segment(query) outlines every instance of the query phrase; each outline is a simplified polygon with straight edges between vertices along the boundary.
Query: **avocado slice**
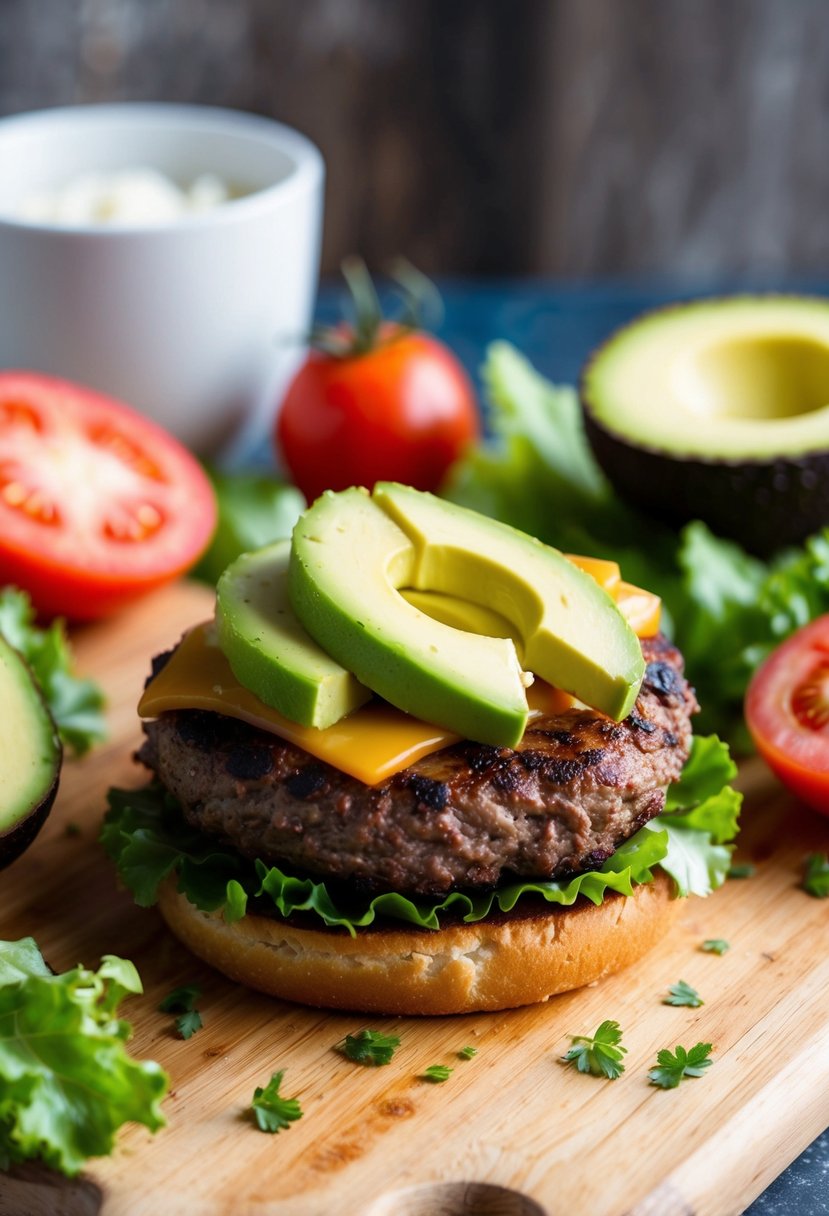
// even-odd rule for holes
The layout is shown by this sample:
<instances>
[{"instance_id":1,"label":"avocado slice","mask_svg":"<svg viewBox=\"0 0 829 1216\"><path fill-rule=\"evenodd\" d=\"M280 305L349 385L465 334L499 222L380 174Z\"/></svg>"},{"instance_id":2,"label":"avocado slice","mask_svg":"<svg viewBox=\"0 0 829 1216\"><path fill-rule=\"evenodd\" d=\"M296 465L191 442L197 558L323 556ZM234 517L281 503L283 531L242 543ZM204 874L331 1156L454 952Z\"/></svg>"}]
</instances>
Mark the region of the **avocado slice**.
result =
<instances>
[{"instance_id":1,"label":"avocado slice","mask_svg":"<svg viewBox=\"0 0 829 1216\"><path fill-rule=\"evenodd\" d=\"M455 628L492 637L511 638L521 659L521 640L518 630L503 616L489 608L471 601L433 591L423 591L412 589L402 589L401 594L407 602L427 615Z\"/></svg>"},{"instance_id":2,"label":"avocado slice","mask_svg":"<svg viewBox=\"0 0 829 1216\"><path fill-rule=\"evenodd\" d=\"M431 495L388 481L375 485L374 499L411 539L417 553L413 585L419 590L435 590L474 602L505 617L518 631L524 666L545 680L618 721L631 711L645 670L640 643L608 592L560 552L515 529Z\"/></svg>"},{"instance_id":3,"label":"avocado slice","mask_svg":"<svg viewBox=\"0 0 829 1216\"><path fill-rule=\"evenodd\" d=\"M326 492L306 511L294 529L289 574L290 600L302 624L325 650L353 671L358 679L399 709L477 741L511 747L522 738L528 715L524 676L512 640L465 633L426 615L407 602L397 589L415 586L416 549L408 537L365 490L354 488L337 493Z\"/></svg>"},{"instance_id":4,"label":"avocado slice","mask_svg":"<svg viewBox=\"0 0 829 1216\"><path fill-rule=\"evenodd\" d=\"M287 583L290 541L282 540L238 558L222 575L217 586L216 616L219 645L239 681L265 703L301 725L324 729L369 700L373 693L311 639L297 619L289 601Z\"/></svg>"},{"instance_id":5,"label":"avocado slice","mask_svg":"<svg viewBox=\"0 0 829 1216\"><path fill-rule=\"evenodd\" d=\"M780 296L745 296L699 301L650 313L617 332L594 355L582 375L581 398L587 436L600 466L623 498L674 525L701 518L718 534L730 537L762 557L805 538L829 521L829 299Z\"/></svg>"},{"instance_id":6,"label":"avocado slice","mask_svg":"<svg viewBox=\"0 0 829 1216\"><path fill-rule=\"evenodd\" d=\"M423 613L405 599L400 590L430 591L467 600L493 610L518 629L528 668L612 717L625 717L636 698L644 667L640 644L606 591L556 551L506 526L432 496L391 483L377 483L373 497L358 489L323 495L301 518L294 531L289 573L290 598L299 620L322 647L354 672L361 681L398 708L484 743L512 747L520 740L527 718L526 685L531 677L522 672L514 642L508 637L482 636L452 627Z\"/></svg>"},{"instance_id":7,"label":"avocado slice","mask_svg":"<svg viewBox=\"0 0 829 1216\"><path fill-rule=\"evenodd\" d=\"M57 792L62 751L56 728L32 674L22 657L0 636L0 868L9 865L31 844L42 826L53 804Z\"/></svg>"}]
</instances>

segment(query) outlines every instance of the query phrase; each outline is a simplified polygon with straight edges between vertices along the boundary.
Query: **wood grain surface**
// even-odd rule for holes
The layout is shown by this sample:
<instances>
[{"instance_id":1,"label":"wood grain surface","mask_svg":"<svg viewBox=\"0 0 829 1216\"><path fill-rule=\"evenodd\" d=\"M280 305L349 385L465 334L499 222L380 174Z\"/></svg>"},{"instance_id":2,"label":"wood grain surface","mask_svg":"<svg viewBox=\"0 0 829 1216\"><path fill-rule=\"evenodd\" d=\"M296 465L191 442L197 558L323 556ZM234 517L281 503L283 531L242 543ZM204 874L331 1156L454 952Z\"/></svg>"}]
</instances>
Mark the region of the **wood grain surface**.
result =
<instances>
[{"instance_id":1,"label":"wood grain surface","mask_svg":"<svg viewBox=\"0 0 829 1216\"><path fill-rule=\"evenodd\" d=\"M826 143L829 37L825 0L521 0L418 0L0 0L0 114L82 102L157 100L232 106L276 117L308 134L324 153L327 185L323 272L336 275L343 257L360 251L378 271L401 253L432 274L656 275L713 276L793 273L825 277L829 263L829 226L825 221L829 171Z\"/></svg>"},{"instance_id":2,"label":"wood grain surface","mask_svg":"<svg viewBox=\"0 0 829 1216\"><path fill-rule=\"evenodd\" d=\"M797 887L805 853L829 847L829 822L790 803L757 762L746 766L741 778L747 797L739 855L758 867L752 879L733 881L709 900L689 900L674 934L635 970L539 1006L503 1013L423 1020L359 1017L290 1006L235 987L187 954L167 932L156 912L135 908L96 842L107 785L141 783L130 757L140 736L133 708L152 653L175 641L183 627L211 612L206 590L184 583L147 599L115 621L78 632L75 639L81 668L101 678L109 698L110 740L83 761L67 763L57 806L33 849L1 877L0 937L34 936L56 970L116 952L137 962L146 990L124 1010L135 1026L134 1052L160 1060L173 1079L165 1109L169 1126L154 1137L135 1125L123 1130L113 1158L93 1162L80 1182L66 1187L34 1168L0 1177L0 1216L87 1216L101 1208L105 1216L266 1216L535 1216L577 1211L595 1216L722 1216L740 1212L829 1122L829 902L812 899ZM613 1083L581 1075L559 1062L572 1034L591 1033L605 1017L620 1021L628 1050L626 1073ZM705 1076L664 1092L646 1083L658 1048L712 1041L715 1063ZM258 1133L247 1112L254 1089L284 1068L283 1093L300 1098L304 1118L274 1137ZM367 1025L400 1035L401 1045L390 1066L371 1069L348 1062L333 1048L346 1034ZM175 1038L171 1017L156 1010L162 996L182 983L199 983L204 1028L187 1042ZM697 988L706 1002L699 1010L662 1005L668 986L681 978ZM443 1085L418 1079L425 1067L442 1062L455 1070ZM700 952L703 939L728 938L732 948L723 958ZM456 1058L468 1043L479 1051L471 1061Z\"/></svg>"}]
</instances>

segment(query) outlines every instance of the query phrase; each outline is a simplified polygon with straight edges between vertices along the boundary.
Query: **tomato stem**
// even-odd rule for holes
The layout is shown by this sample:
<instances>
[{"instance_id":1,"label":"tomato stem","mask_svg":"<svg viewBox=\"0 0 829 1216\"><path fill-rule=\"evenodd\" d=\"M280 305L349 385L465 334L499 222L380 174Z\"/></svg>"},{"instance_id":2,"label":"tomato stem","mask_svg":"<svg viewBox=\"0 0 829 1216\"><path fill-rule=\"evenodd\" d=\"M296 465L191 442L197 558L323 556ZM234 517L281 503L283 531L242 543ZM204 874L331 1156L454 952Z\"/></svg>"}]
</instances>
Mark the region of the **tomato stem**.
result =
<instances>
[{"instance_id":1,"label":"tomato stem","mask_svg":"<svg viewBox=\"0 0 829 1216\"><path fill-rule=\"evenodd\" d=\"M393 317L385 317L373 279L362 258L353 255L343 261L341 268L350 297L352 318L335 326L316 326L311 331L310 346L333 359L345 359L367 354L413 331L424 328L424 319L428 313L434 324L442 315L442 304L439 293L432 281L404 258L398 258L392 264L389 275L396 287L401 301L400 315Z\"/></svg>"}]
</instances>

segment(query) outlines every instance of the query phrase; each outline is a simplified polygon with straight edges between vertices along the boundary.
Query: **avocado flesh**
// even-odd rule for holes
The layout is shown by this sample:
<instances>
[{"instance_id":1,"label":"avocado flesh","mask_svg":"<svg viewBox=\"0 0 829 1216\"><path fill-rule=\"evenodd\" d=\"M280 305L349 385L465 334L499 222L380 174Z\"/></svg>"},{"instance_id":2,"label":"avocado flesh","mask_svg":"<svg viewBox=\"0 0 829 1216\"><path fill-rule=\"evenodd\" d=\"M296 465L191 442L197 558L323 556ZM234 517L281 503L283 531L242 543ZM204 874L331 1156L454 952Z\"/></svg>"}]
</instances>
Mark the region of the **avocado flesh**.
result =
<instances>
[{"instance_id":1,"label":"avocado flesh","mask_svg":"<svg viewBox=\"0 0 829 1216\"><path fill-rule=\"evenodd\" d=\"M351 668L361 681L398 708L483 743L512 747L520 740L527 719L526 682L514 643L509 636L484 636L448 625L409 604L400 591L434 592L474 604L475 628L489 612L500 634L517 631L529 669L612 717L624 718L634 704L644 670L640 643L608 594L561 554L512 529L429 495L390 483L378 483L372 499L362 489L324 495L304 515L294 531L289 578L291 602L303 625L326 651Z\"/></svg>"},{"instance_id":2,"label":"avocado flesh","mask_svg":"<svg viewBox=\"0 0 829 1216\"><path fill-rule=\"evenodd\" d=\"M594 356L583 374L581 393L587 436L599 464L619 493L635 505L676 525L697 518L762 557L800 541L829 521L829 300L766 296L703 301L655 312L617 332Z\"/></svg>"},{"instance_id":3,"label":"avocado flesh","mask_svg":"<svg viewBox=\"0 0 829 1216\"><path fill-rule=\"evenodd\" d=\"M514 746L522 737L528 714L524 678L513 643L507 639L481 636L457 630L420 612L405 600L398 589L414 586L416 549L406 535L364 490L352 489L335 494L328 491L305 513L294 530L289 573L290 599L299 619L316 641L384 699L406 712L448 728L468 738L498 746Z\"/></svg>"},{"instance_id":4,"label":"avocado flesh","mask_svg":"<svg viewBox=\"0 0 829 1216\"><path fill-rule=\"evenodd\" d=\"M512 639L520 659L521 655L521 640L517 629L504 617L490 609L470 601L437 592L403 589L401 593L404 599L415 608L438 621L455 628L487 636Z\"/></svg>"},{"instance_id":5,"label":"avocado flesh","mask_svg":"<svg viewBox=\"0 0 829 1216\"><path fill-rule=\"evenodd\" d=\"M61 756L61 747L50 715L28 668L20 656L0 636L0 804L0 868L9 864L25 850L37 834L51 809L57 790Z\"/></svg>"},{"instance_id":6,"label":"avocado flesh","mask_svg":"<svg viewBox=\"0 0 829 1216\"><path fill-rule=\"evenodd\" d=\"M355 676L319 647L301 626L291 607L288 591L289 540L283 540L238 558L222 575L217 586L216 616L219 644L238 680L266 703L301 725L325 729L370 699L372 693Z\"/></svg>"},{"instance_id":7,"label":"avocado flesh","mask_svg":"<svg viewBox=\"0 0 829 1216\"><path fill-rule=\"evenodd\" d=\"M411 539L417 554L413 585L419 589L440 591L472 602L500 614L518 631L524 666L552 684L618 721L627 716L635 701L645 671L640 642L608 593L588 574L574 566L562 553L512 528L425 493L393 483L377 483L373 497Z\"/></svg>"}]
</instances>

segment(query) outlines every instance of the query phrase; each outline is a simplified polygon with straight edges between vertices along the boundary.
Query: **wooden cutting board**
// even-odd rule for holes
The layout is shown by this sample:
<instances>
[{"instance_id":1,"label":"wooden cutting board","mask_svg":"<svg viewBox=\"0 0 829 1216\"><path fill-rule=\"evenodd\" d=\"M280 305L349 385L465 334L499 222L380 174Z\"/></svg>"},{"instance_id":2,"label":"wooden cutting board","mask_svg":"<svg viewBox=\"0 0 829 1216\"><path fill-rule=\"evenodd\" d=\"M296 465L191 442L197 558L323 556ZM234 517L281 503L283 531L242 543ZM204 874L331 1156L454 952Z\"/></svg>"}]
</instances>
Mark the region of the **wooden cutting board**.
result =
<instances>
[{"instance_id":1,"label":"wooden cutting board","mask_svg":"<svg viewBox=\"0 0 829 1216\"><path fill-rule=\"evenodd\" d=\"M146 990L124 1009L135 1026L134 1052L160 1060L173 1079L165 1107L169 1126L154 1137L135 1125L122 1131L114 1157L92 1163L84 1180L64 1188L36 1169L0 1177L0 1216L76 1215L103 1211L104 1216L332 1216L552 1216L576 1212L597 1216L720 1216L740 1212L829 1122L829 906L797 888L804 854L829 848L829 821L793 805L756 761L740 776L747 796L739 856L757 863L754 878L730 881L715 897L688 900L674 935L634 970L539 1006L504 1013L419 1020L340 1015L288 1005L236 988L180 948L154 911L141 911L116 885L113 869L96 842L107 786L142 781L130 758L140 736L134 706L152 654L175 641L184 627L210 614L212 597L198 585L181 584L147 599L116 620L76 632L78 666L102 680L109 699L110 740L84 760L66 764L58 802L43 832L28 854L1 876L0 937L34 936L56 970L116 952L137 962ZM626 1073L614 1083L582 1075L558 1062L572 1034L591 1033L606 1017L620 1021L628 1050ZM664 1092L646 1083L658 1048L712 1041L715 1063L705 1076ZM253 1091L284 1068L283 1094L300 1098L304 1117L276 1137L258 1133L246 1114ZM400 1036L401 1046L390 1065L371 1069L350 1063L332 1049L346 1034L368 1025ZM184 982L201 984L204 1028L187 1042L174 1038L171 1017L156 1010L162 996ZM698 1010L662 1005L668 986L682 978L697 988L707 1003ZM445 1084L422 1082L417 1074L439 1062L455 1068ZM701 941L728 938L732 949L723 958L699 951ZM468 1044L479 1053L467 1062L455 1054Z\"/></svg>"}]
</instances>

